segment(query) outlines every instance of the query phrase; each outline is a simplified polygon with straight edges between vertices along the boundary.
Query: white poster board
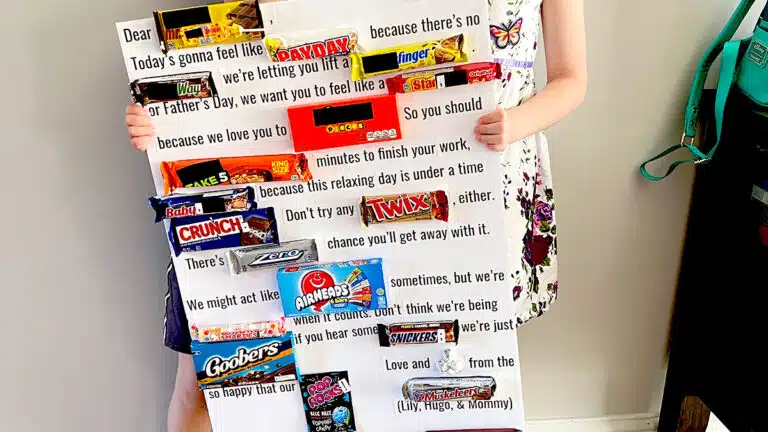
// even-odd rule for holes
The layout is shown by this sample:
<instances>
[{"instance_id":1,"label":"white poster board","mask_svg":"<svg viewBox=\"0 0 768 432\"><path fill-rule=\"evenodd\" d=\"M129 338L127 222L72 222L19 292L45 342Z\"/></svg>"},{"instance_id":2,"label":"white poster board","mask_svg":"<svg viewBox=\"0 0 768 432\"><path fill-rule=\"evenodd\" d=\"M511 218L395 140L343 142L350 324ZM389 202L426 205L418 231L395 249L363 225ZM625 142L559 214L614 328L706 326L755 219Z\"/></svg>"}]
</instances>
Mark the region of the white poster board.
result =
<instances>
[{"instance_id":1,"label":"white poster board","mask_svg":"<svg viewBox=\"0 0 768 432\"><path fill-rule=\"evenodd\" d=\"M301 373L347 370L350 381L358 430L372 432L524 426L517 342L511 317L512 305L509 278L510 259L502 211L500 155L473 140L473 128L479 116L496 108L493 82L397 96L404 138L400 141L307 152L314 180L291 194L282 182L255 185L260 207L275 207L281 241L316 238L321 262L368 258L383 258L390 308L365 318L331 314L317 322L293 321L297 364ZM151 18L116 24L130 80L187 72L211 71L220 97L152 105L157 138L147 152L158 193L164 191L159 166L162 161L244 155L294 153L286 110L287 106L385 93L384 76L353 83L346 59L272 64L259 41L161 53ZM293 1L261 5L267 31L327 28L341 26L358 28L360 45L368 50L465 34L472 62L491 60L486 0L345 0ZM273 270L231 275L226 264L226 252L220 251L184 253L174 260L190 325L239 323L275 319L283 316ZM491 375L499 385L493 401L443 403L418 406L402 399L401 385L409 378L439 376L436 364L446 345L381 348L374 332L377 323L459 319L461 325L459 347L468 365L462 375ZM298 383L251 386L233 396L214 389L205 392L215 432L276 431L306 431ZM387 224L362 228L359 206L361 196L438 190L447 191L451 205L450 223L436 221ZM406 35L373 38L384 33L411 33ZM145 40L128 35L149 35Z\"/></svg>"}]
</instances>

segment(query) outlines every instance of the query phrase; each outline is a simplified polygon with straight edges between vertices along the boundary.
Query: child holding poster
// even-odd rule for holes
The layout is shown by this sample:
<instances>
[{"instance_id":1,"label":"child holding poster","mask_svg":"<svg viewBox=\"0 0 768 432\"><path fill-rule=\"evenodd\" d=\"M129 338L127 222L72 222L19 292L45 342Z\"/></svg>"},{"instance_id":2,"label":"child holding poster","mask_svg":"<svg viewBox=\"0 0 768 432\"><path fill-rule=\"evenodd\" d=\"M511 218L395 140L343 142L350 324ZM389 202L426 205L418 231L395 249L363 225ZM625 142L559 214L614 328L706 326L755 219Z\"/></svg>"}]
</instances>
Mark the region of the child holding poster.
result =
<instances>
[{"instance_id":1,"label":"child holding poster","mask_svg":"<svg viewBox=\"0 0 768 432\"><path fill-rule=\"evenodd\" d=\"M520 250L521 242L524 252L522 261L513 263L511 291L516 305L516 321L518 326L546 312L557 297L557 245L552 184L547 141L542 131L559 122L581 104L585 95L587 79L583 0L488 0L491 23L489 31L495 59L502 66L502 78L498 84L498 109L478 119L475 129L476 139L494 151L505 152L502 161L504 176L504 207L508 222L514 226L524 226L523 234L509 239L511 250ZM166 302L165 345L180 353L176 383L168 414L168 431L210 431L204 396L198 387L191 355L189 329L173 266L169 266ZM154 129L148 113L141 106L130 104L126 110L126 122L133 147L143 151L153 142ZM534 94L534 64L540 27L546 46L547 86ZM509 190L510 178L521 178L525 187Z\"/></svg>"}]
</instances>

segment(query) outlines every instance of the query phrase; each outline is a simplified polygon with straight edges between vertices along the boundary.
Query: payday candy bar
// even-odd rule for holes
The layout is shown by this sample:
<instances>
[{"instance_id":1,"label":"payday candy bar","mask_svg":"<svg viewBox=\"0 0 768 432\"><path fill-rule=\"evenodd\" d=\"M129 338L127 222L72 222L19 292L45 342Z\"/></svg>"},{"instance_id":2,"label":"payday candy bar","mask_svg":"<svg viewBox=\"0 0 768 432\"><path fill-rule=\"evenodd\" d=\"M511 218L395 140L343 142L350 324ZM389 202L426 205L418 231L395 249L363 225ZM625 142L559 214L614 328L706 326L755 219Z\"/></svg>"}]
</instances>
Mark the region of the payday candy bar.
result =
<instances>
[{"instance_id":1,"label":"payday candy bar","mask_svg":"<svg viewBox=\"0 0 768 432\"><path fill-rule=\"evenodd\" d=\"M288 113L295 151L309 151L377 142L383 142L402 139L398 106L395 95L381 95L352 99L290 107Z\"/></svg>"},{"instance_id":2,"label":"payday candy bar","mask_svg":"<svg viewBox=\"0 0 768 432\"><path fill-rule=\"evenodd\" d=\"M463 33L449 38L371 51L364 53L352 53L351 58L352 62L351 69L352 79L357 81L373 76L387 73L420 68L448 63L462 63L468 61L468 56L464 46L465 38Z\"/></svg>"},{"instance_id":3,"label":"payday candy bar","mask_svg":"<svg viewBox=\"0 0 768 432\"><path fill-rule=\"evenodd\" d=\"M378 333L380 346L385 347L390 347L402 345L434 344L437 343L458 343L459 327L458 320L452 321L444 321L392 324L388 325L378 324Z\"/></svg>"},{"instance_id":4,"label":"payday candy bar","mask_svg":"<svg viewBox=\"0 0 768 432\"><path fill-rule=\"evenodd\" d=\"M198 72L194 73L189 73L155 77L143 79L137 79L130 84L130 88L133 102L145 106L152 103L174 101L183 99L206 98L218 95L212 76L211 72Z\"/></svg>"},{"instance_id":5,"label":"payday candy bar","mask_svg":"<svg viewBox=\"0 0 768 432\"><path fill-rule=\"evenodd\" d=\"M387 308L386 288L383 275L382 260L378 258L335 263L288 267L278 270L277 279L285 317L291 317L366 311Z\"/></svg>"},{"instance_id":6,"label":"payday candy bar","mask_svg":"<svg viewBox=\"0 0 768 432\"><path fill-rule=\"evenodd\" d=\"M407 93L438 89L470 84L492 81L501 77L500 64L492 62L485 62L421 71L398 75L387 79L387 85L390 93Z\"/></svg>"},{"instance_id":7,"label":"payday candy bar","mask_svg":"<svg viewBox=\"0 0 768 432\"><path fill-rule=\"evenodd\" d=\"M165 219L183 218L193 216L200 216L241 211L248 211L257 208L254 189L247 187L232 189L211 192L187 194L174 194L163 197L150 197L149 202L156 213L155 223L159 222Z\"/></svg>"},{"instance_id":8,"label":"payday candy bar","mask_svg":"<svg viewBox=\"0 0 768 432\"><path fill-rule=\"evenodd\" d=\"M357 431L352 407L351 390L348 375L346 371L313 374L302 374L299 379L307 424L309 432L323 432L332 430L336 432L352 432ZM333 429L328 427L333 424Z\"/></svg>"},{"instance_id":9,"label":"payday candy bar","mask_svg":"<svg viewBox=\"0 0 768 432\"><path fill-rule=\"evenodd\" d=\"M474 376L470 377L415 378L409 380L403 385L402 389L404 397L418 403L419 402L458 401L459 400L488 400L492 398L496 389L496 380L492 377L485 377Z\"/></svg>"},{"instance_id":10,"label":"payday candy bar","mask_svg":"<svg viewBox=\"0 0 768 432\"><path fill-rule=\"evenodd\" d=\"M314 263L318 261L318 254L315 240L297 240L299 241L285 242L275 246L271 244L230 250L228 254L231 268L233 273L238 274L250 271L279 267L283 267L291 265Z\"/></svg>"},{"instance_id":11,"label":"payday candy bar","mask_svg":"<svg viewBox=\"0 0 768 432\"><path fill-rule=\"evenodd\" d=\"M330 29L328 30L319 30L301 31L289 34L281 35L272 34L266 37L264 41L266 49L273 62L283 62L309 60L333 56L345 56L351 53L357 45L358 36L356 31L351 29Z\"/></svg>"},{"instance_id":12,"label":"payday candy bar","mask_svg":"<svg viewBox=\"0 0 768 432\"><path fill-rule=\"evenodd\" d=\"M286 154L278 155L251 156L188 160L161 163L161 170L165 183L165 195L179 188L204 187L227 185L235 185L279 181L299 181L306 182L313 179L308 167L308 162L304 154Z\"/></svg>"},{"instance_id":13,"label":"payday candy bar","mask_svg":"<svg viewBox=\"0 0 768 432\"><path fill-rule=\"evenodd\" d=\"M294 357L292 332L287 332L282 336L273 338L211 343L192 342L191 348L194 358L198 382L201 389L232 387L296 380L298 375Z\"/></svg>"},{"instance_id":14,"label":"payday candy bar","mask_svg":"<svg viewBox=\"0 0 768 432\"><path fill-rule=\"evenodd\" d=\"M191 328L193 335L193 339L203 343L257 339L261 339L282 336L286 334L285 321L285 317L278 321L272 321L244 324L239 324L220 326L204 326L198 327L193 325Z\"/></svg>"},{"instance_id":15,"label":"payday candy bar","mask_svg":"<svg viewBox=\"0 0 768 432\"><path fill-rule=\"evenodd\" d=\"M183 252L188 252L267 244L280 244L273 207L250 210L246 212L236 212L207 216L197 216L179 219L171 219L170 227L168 232L176 257Z\"/></svg>"},{"instance_id":16,"label":"payday candy bar","mask_svg":"<svg viewBox=\"0 0 768 432\"><path fill-rule=\"evenodd\" d=\"M257 0L244 0L210 5L163 11L157 11L153 13L157 32L162 51L166 53L170 50L181 49L258 40L263 37L263 28L261 14Z\"/></svg>"},{"instance_id":17,"label":"payday candy bar","mask_svg":"<svg viewBox=\"0 0 768 432\"><path fill-rule=\"evenodd\" d=\"M360 205L362 221L365 226L382 223L431 220L448 221L449 213L449 207L446 192L439 190L432 192L409 193L394 195L363 197Z\"/></svg>"}]
</instances>

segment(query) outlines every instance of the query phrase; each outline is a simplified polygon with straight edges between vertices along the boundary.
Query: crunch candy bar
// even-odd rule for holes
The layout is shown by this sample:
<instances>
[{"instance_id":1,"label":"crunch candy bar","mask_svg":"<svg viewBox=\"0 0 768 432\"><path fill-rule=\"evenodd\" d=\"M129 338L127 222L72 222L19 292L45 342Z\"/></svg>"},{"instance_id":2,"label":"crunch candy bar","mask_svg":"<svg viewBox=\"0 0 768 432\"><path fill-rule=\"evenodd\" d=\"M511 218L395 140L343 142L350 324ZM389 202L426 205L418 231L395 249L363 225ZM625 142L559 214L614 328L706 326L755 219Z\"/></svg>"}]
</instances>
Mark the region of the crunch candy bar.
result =
<instances>
[{"instance_id":1,"label":"crunch candy bar","mask_svg":"<svg viewBox=\"0 0 768 432\"><path fill-rule=\"evenodd\" d=\"M168 233L175 255L179 256L182 252L188 252L229 248L234 247L267 244L280 244L273 207L257 209L245 212L237 212L208 216L197 216L179 219L172 219L170 225Z\"/></svg>"}]
</instances>

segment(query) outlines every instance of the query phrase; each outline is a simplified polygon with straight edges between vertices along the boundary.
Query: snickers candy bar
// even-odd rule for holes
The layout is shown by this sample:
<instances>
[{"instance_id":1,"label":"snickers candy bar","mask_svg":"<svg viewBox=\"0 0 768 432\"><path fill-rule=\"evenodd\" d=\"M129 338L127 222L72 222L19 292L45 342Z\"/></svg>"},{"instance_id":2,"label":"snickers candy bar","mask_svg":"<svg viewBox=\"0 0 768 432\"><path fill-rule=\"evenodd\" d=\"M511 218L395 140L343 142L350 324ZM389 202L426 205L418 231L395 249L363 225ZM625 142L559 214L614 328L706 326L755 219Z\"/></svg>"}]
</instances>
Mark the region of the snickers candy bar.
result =
<instances>
[{"instance_id":1,"label":"snickers candy bar","mask_svg":"<svg viewBox=\"0 0 768 432\"><path fill-rule=\"evenodd\" d=\"M378 333L380 346L385 347L404 345L435 344L440 343L458 343L459 327L457 319L453 321L444 321L394 324L388 325L378 324Z\"/></svg>"},{"instance_id":2,"label":"snickers candy bar","mask_svg":"<svg viewBox=\"0 0 768 432\"><path fill-rule=\"evenodd\" d=\"M418 403L423 402L456 401L463 400L488 400L492 398L496 389L496 382L493 377L471 376L469 377L416 378L408 380L403 386L402 389L404 397Z\"/></svg>"},{"instance_id":3,"label":"snickers candy bar","mask_svg":"<svg viewBox=\"0 0 768 432\"><path fill-rule=\"evenodd\" d=\"M149 197L149 202L156 213L155 223L167 219L181 218L195 216L203 216L231 212L242 212L251 210L257 207L254 189L247 187L230 189L211 192L184 194L180 193L162 197Z\"/></svg>"},{"instance_id":4,"label":"snickers candy bar","mask_svg":"<svg viewBox=\"0 0 768 432\"><path fill-rule=\"evenodd\" d=\"M314 263L318 261L318 255L316 242L312 239L280 243L279 245L271 244L249 247L234 249L228 252L230 265L233 273L238 274L258 270L281 267L293 265Z\"/></svg>"},{"instance_id":5,"label":"snickers candy bar","mask_svg":"<svg viewBox=\"0 0 768 432\"><path fill-rule=\"evenodd\" d=\"M393 222L400 222L430 220L448 221L449 207L446 193L440 190L432 192L423 192L392 195L363 197L360 207L363 225L368 226L372 224L377 224Z\"/></svg>"},{"instance_id":6,"label":"snickers candy bar","mask_svg":"<svg viewBox=\"0 0 768 432\"><path fill-rule=\"evenodd\" d=\"M279 244L279 239L276 220L272 207L241 212L233 212L207 216L196 216L171 220L168 234L176 257L183 252L210 250L264 244Z\"/></svg>"},{"instance_id":7,"label":"snickers candy bar","mask_svg":"<svg viewBox=\"0 0 768 432\"><path fill-rule=\"evenodd\" d=\"M203 343L207 343L229 341L237 341L278 337L286 334L285 321L285 317L278 321L271 321L243 324L238 324L219 326L192 326L193 339Z\"/></svg>"},{"instance_id":8,"label":"snickers candy bar","mask_svg":"<svg viewBox=\"0 0 768 432\"><path fill-rule=\"evenodd\" d=\"M156 77L136 80L131 83L130 88L133 101L144 106L153 103L174 101L183 99L204 98L212 97L218 94L212 78L211 72L198 72Z\"/></svg>"}]
</instances>

